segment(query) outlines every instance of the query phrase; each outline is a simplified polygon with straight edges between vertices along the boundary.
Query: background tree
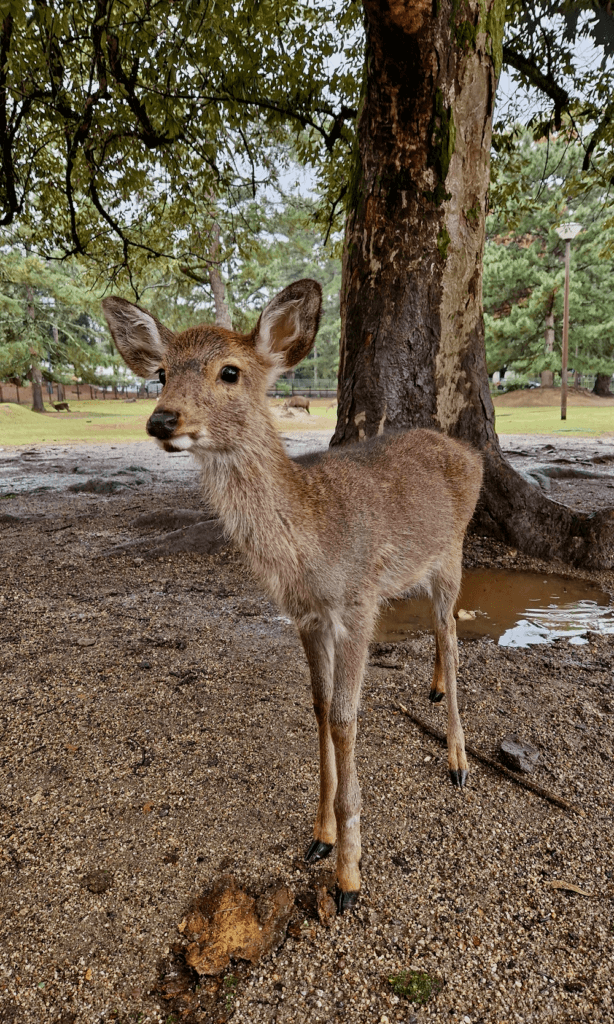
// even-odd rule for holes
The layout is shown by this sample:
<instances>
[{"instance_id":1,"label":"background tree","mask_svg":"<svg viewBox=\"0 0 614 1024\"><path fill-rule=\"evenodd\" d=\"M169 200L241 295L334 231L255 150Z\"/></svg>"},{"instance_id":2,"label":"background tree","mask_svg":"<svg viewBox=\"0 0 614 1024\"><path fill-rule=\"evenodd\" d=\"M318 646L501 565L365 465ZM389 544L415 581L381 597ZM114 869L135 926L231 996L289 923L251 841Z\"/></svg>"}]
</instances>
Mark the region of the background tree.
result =
<instances>
[{"instance_id":1,"label":"background tree","mask_svg":"<svg viewBox=\"0 0 614 1024\"><path fill-rule=\"evenodd\" d=\"M313 277L320 282L323 292L322 316L315 349L296 369L296 376L314 383L318 380L336 378L339 361L340 323L339 298L341 283L341 260L336 254L339 243L323 246L321 232L317 224L317 207L314 200L286 198L283 203L262 204L259 232L252 244L250 255L244 261L232 260L228 273L228 285L235 311L234 315L241 329L252 328L264 304L285 286L300 278Z\"/></svg>"},{"instance_id":2,"label":"background tree","mask_svg":"<svg viewBox=\"0 0 614 1024\"><path fill-rule=\"evenodd\" d=\"M296 369L297 376L315 383L318 378L336 378L338 368L340 329L339 294L341 283L341 260L337 254L339 239L333 239L327 247L322 244L322 233L317 224L317 204L312 198L280 195L274 200L249 201L242 204L240 231L236 231L237 211L218 211L218 223L216 271L217 282L215 288L206 263L195 266L168 264L165 273L139 285L142 303L154 305L159 315L174 329L180 329L196 321L221 323L217 294L222 287L227 317L237 330L248 331L255 325L264 304L285 286L302 277L316 277L323 287L323 308L315 358L313 353Z\"/></svg>"},{"instance_id":3,"label":"background tree","mask_svg":"<svg viewBox=\"0 0 614 1024\"><path fill-rule=\"evenodd\" d=\"M93 317L92 310L98 312L99 298L87 289L77 275L60 266L50 265L33 255L23 256L16 252L0 255L0 380L13 378L21 383L27 379L33 385L33 410L44 413L43 380L67 383L76 377L87 381L96 379L99 364L111 366L120 362Z\"/></svg>"},{"instance_id":4,"label":"background tree","mask_svg":"<svg viewBox=\"0 0 614 1024\"><path fill-rule=\"evenodd\" d=\"M484 258L484 301L487 366L490 373L506 364L523 374L544 374L543 383L552 383L552 372L560 370L564 280L564 244L553 229L563 220L577 219L584 228L571 247L571 275L569 343L571 363L577 373L603 375L609 380L614 369L614 291L610 283L614 275L614 228L606 199L599 184L587 189L570 210L563 187L577 175L585 154L571 132L561 132L555 137L537 142L525 131L499 167L499 203L487 219L487 237Z\"/></svg>"}]
</instances>

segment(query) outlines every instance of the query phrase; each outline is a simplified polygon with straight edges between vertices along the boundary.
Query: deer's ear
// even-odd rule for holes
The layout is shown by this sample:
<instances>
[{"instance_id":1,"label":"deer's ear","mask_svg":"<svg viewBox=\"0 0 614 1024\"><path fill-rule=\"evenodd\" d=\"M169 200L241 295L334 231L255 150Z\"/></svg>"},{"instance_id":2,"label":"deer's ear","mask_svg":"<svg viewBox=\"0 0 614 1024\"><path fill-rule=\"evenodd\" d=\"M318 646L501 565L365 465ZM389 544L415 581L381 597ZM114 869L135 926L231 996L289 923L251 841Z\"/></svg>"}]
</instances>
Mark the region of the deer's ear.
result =
<instances>
[{"instance_id":1,"label":"deer's ear","mask_svg":"<svg viewBox=\"0 0 614 1024\"><path fill-rule=\"evenodd\" d=\"M320 319L322 289L316 281L309 279L303 279L292 284L279 293L265 308L261 315L253 335L253 341L256 351L274 366L278 373L297 364L308 354L314 343Z\"/></svg>"},{"instance_id":2,"label":"deer's ear","mask_svg":"<svg viewBox=\"0 0 614 1024\"><path fill-rule=\"evenodd\" d=\"M103 312L117 348L124 361L138 376L149 377L156 373L163 364L166 347L173 337L172 333L147 311L121 298L113 296L106 298L102 301Z\"/></svg>"}]
</instances>

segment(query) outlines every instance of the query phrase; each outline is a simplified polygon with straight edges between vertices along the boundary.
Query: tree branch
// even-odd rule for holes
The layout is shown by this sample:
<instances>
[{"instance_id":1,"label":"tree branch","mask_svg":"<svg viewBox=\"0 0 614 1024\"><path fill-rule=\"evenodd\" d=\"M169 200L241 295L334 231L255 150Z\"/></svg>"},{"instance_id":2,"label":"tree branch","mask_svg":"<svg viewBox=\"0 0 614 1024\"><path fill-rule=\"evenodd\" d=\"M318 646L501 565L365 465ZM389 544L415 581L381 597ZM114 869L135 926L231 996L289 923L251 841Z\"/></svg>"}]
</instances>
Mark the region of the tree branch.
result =
<instances>
[{"instance_id":1,"label":"tree branch","mask_svg":"<svg viewBox=\"0 0 614 1024\"><path fill-rule=\"evenodd\" d=\"M150 150L174 143L184 138L184 132L172 137L165 132L158 132L152 124L145 106L135 93L136 79L136 72L134 64L129 78L123 70L119 53L119 41L115 35L107 34L107 49L111 74L117 83L125 90L127 103L142 130L141 139Z\"/></svg>"},{"instance_id":2,"label":"tree branch","mask_svg":"<svg viewBox=\"0 0 614 1024\"><path fill-rule=\"evenodd\" d=\"M555 127L560 130L561 124L561 113L563 109L567 109L570 103L570 97L567 91L555 81L552 74L545 74L531 58L519 53L508 44L503 44L503 63L515 69L527 79L531 84L544 93L553 101L555 109Z\"/></svg>"},{"instance_id":3,"label":"tree branch","mask_svg":"<svg viewBox=\"0 0 614 1024\"><path fill-rule=\"evenodd\" d=\"M6 194L5 204L6 212L0 223L4 225L11 224L15 215L20 209L16 191L16 180L12 149L12 138L9 134L8 129L6 101L6 81L7 75L6 71L11 44L13 25L13 16L9 14L2 22L2 30L0 38L0 142L2 157L2 167L4 178Z\"/></svg>"}]
</instances>

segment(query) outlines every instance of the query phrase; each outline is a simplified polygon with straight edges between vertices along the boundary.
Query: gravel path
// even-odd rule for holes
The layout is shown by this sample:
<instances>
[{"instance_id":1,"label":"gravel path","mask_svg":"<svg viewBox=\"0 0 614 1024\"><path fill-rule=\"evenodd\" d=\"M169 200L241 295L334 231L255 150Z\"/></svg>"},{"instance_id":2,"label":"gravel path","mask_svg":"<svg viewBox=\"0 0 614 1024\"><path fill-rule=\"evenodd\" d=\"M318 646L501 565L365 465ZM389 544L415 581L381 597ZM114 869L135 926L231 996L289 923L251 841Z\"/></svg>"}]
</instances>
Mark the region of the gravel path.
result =
<instances>
[{"instance_id":1,"label":"gravel path","mask_svg":"<svg viewBox=\"0 0 614 1024\"><path fill-rule=\"evenodd\" d=\"M172 1024L211 1024L232 1019L233 1024L377 1024L439 1022L483 1024L614 1022L612 813L614 809L614 638L590 634L582 648L563 641L529 650L502 648L484 639L460 644L459 705L468 740L493 757L503 735L518 735L540 750L534 781L579 806L583 814L567 813L476 762L471 764L470 788L463 797L448 785L445 750L400 712L401 705L445 730L445 710L427 702L434 653L432 637L425 633L399 644L372 644L359 724L358 767L363 793L363 890L358 912L333 919L326 914L326 891L333 883L334 861L307 868L302 861L317 803L317 746L306 665L293 629L259 591L235 553L155 555L128 546L164 523L167 509L183 509L197 517L204 511L191 458L167 456L149 444L112 447L0 452L4 493L17 493L0 506L0 668L4 697L0 721L0 1024ZM286 885L294 902L284 944L255 962L233 961L216 976L199 976L185 965L195 901L229 875L264 908L262 893ZM564 567L539 563L475 536L467 544L466 564L570 573ZM109 493L65 490L75 478L119 481L121 488ZM553 461L534 438L505 440L536 463ZM612 453L603 446L579 447L566 440L563 457L588 460ZM422 980L425 1005L405 995L400 977L409 971ZM585 575L614 593L614 573ZM573 483L599 486L602 501L610 495L606 478ZM300 434L300 451L328 439Z\"/></svg>"},{"instance_id":2,"label":"gravel path","mask_svg":"<svg viewBox=\"0 0 614 1024\"><path fill-rule=\"evenodd\" d=\"M188 452L166 453L149 439L120 445L98 444L41 444L33 446L0 447L0 497L9 494L40 493L51 491L79 493L75 488L98 487L98 491L90 489L88 493L106 493L128 488L143 488L169 492L198 482L198 470L195 460ZM289 454L293 456L326 449L332 435L332 431L305 431L283 434Z\"/></svg>"}]
</instances>

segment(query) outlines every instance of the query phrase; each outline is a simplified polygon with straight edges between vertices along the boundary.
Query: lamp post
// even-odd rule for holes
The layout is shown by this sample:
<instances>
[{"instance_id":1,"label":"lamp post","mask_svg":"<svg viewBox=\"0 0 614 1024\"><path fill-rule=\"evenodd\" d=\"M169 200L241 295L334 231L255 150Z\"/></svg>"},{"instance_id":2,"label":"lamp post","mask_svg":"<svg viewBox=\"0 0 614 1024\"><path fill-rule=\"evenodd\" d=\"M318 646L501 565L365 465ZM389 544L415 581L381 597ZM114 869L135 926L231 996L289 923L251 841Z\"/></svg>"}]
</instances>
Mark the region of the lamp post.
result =
<instances>
[{"instance_id":1,"label":"lamp post","mask_svg":"<svg viewBox=\"0 0 614 1024\"><path fill-rule=\"evenodd\" d=\"M565 255L565 278L564 301L563 336L562 349L561 386L561 420L566 420L567 410L567 373L568 351L569 309L570 250L571 241L582 229L582 225L575 222L566 222L555 228L556 233L566 242Z\"/></svg>"}]
</instances>

